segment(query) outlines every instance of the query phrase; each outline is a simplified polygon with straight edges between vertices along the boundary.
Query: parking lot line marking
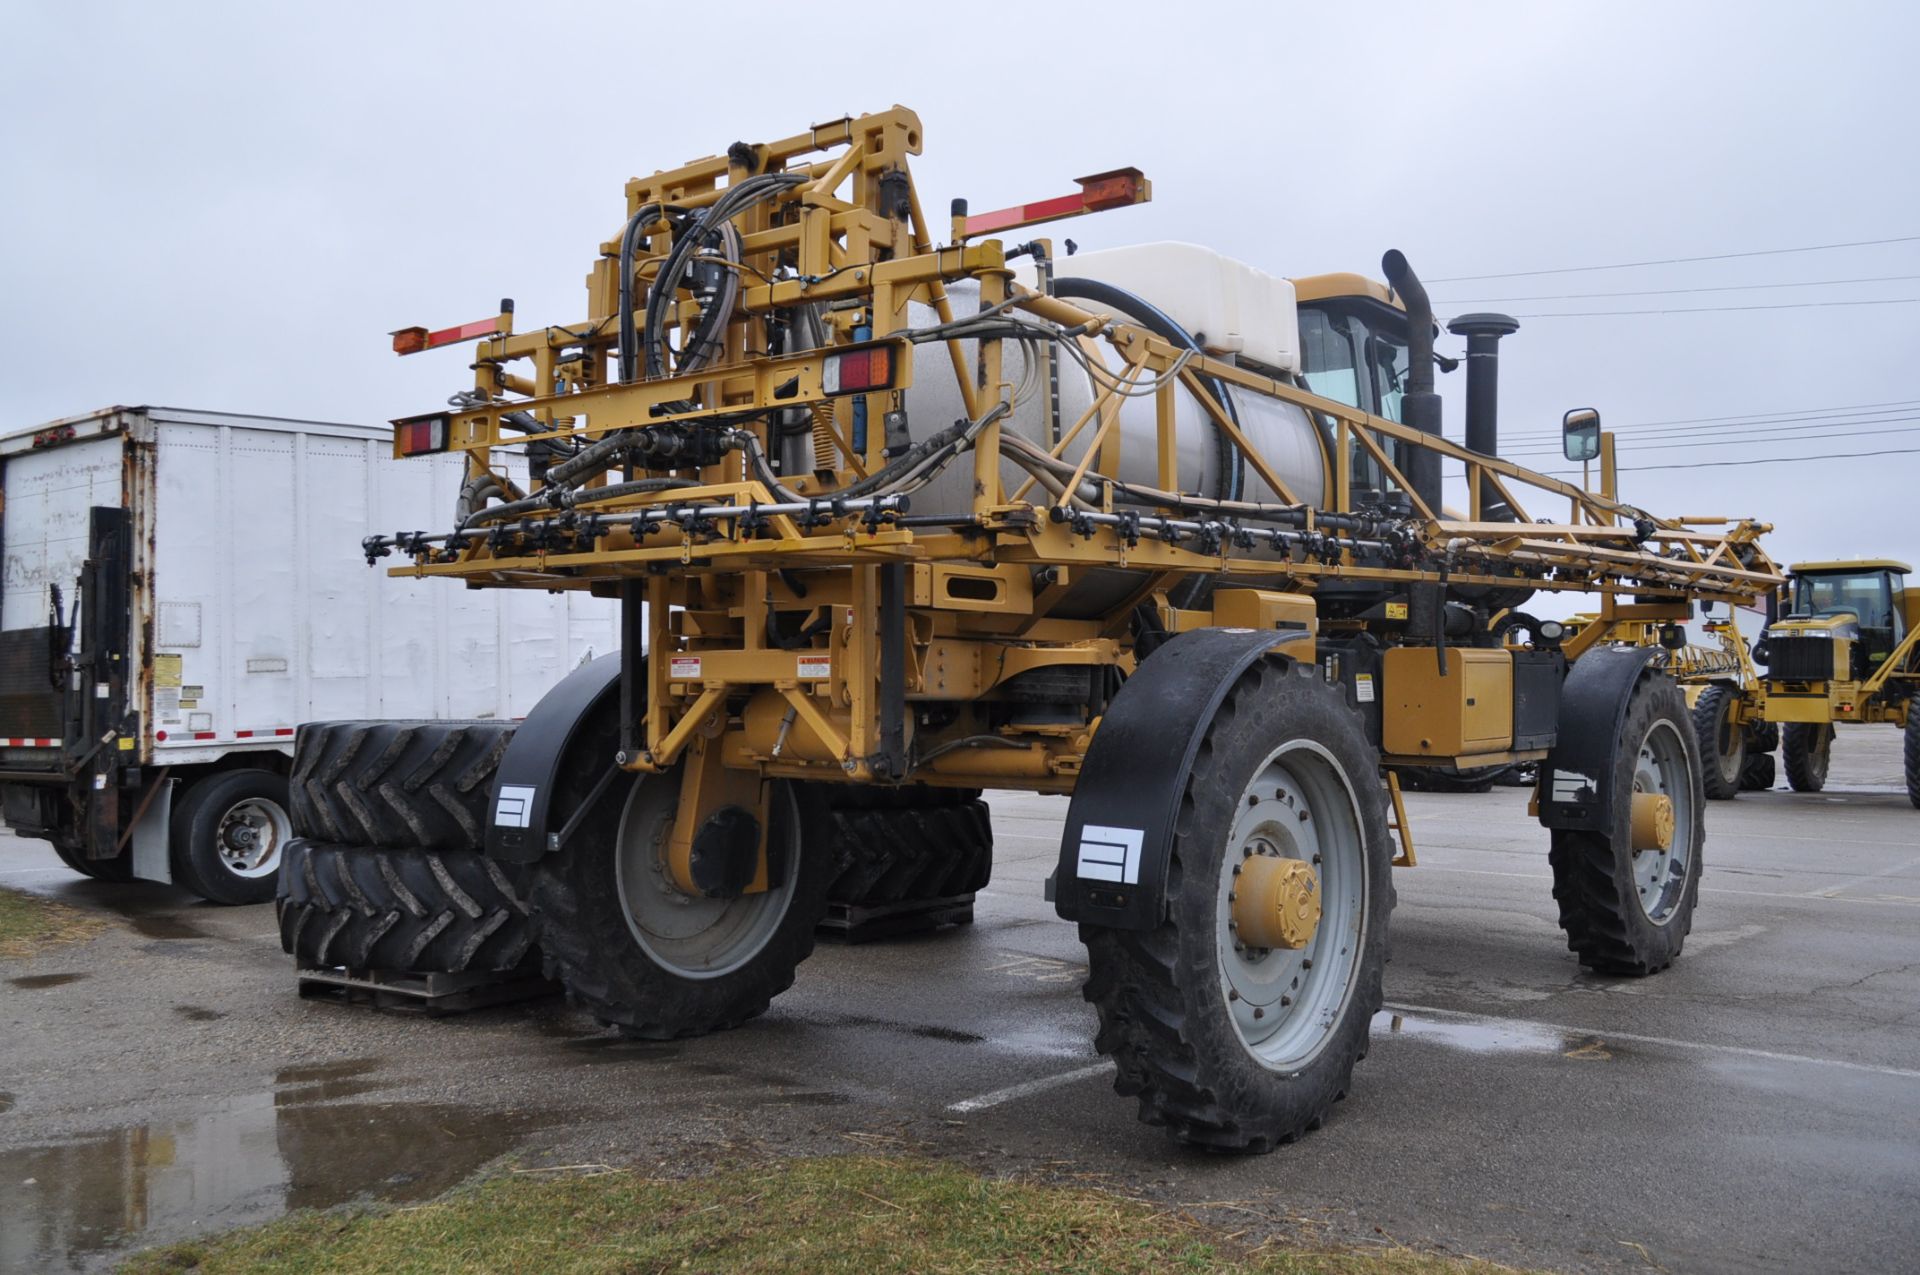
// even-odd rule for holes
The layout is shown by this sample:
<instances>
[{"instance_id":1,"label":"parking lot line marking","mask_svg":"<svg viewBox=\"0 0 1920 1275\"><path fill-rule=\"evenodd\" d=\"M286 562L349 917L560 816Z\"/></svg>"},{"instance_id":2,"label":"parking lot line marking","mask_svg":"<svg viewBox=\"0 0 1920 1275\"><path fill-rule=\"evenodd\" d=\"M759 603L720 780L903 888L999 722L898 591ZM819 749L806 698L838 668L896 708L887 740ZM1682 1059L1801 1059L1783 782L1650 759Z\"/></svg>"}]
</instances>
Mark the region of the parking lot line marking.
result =
<instances>
[{"instance_id":1,"label":"parking lot line marking","mask_svg":"<svg viewBox=\"0 0 1920 1275\"><path fill-rule=\"evenodd\" d=\"M1439 1016L1505 1026L1558 1032L1571 1036L1589 1036L1605 1041L1619 1041L1796 1064L1821 1066L1897 1078L1920 1079L1920 1070L1886 1066L1737 1046L1569 1025L1544 1021L1478 1014L1429 1006L1389 1003L1383 1007L1391 1012Z\"/></svg>"},{"instance_id":2,"label":"parking lot line marking","mask_svg":"<svg viewBox=\"0 0 1920 1275\"><path fill-rule=\"evenodd\" d=\"M1896 876L1916 866L1920 866L1920 856L1902 863L1873 873L1865 874L1839 885L1808 892L1805 897L1833 899L1839 896L1842 892L1875 880L1880 880Z\"/></svg>"},{"instance_id":3,"label":"parking lot line marking","mask_svg":"<svg viewBox=\"0 0 1920 1275\"><path fill-rule=\"evenodd\" d=\"M1066 1072L1006 1087L950 1104L945 1109L956 1113L967 1113L989 1108L1112 1070L1113 1064L1105 1060Z\"/></svg>"}]
</instances>

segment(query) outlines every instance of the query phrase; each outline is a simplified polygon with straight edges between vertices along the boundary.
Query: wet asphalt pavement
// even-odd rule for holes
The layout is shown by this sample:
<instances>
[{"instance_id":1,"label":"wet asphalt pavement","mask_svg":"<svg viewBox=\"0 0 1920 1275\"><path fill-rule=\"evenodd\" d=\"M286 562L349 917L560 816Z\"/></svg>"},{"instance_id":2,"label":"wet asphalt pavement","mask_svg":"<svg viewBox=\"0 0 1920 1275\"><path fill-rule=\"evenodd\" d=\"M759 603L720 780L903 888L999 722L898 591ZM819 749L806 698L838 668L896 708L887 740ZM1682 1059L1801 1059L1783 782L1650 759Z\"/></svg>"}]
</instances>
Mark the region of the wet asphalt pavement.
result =
<instances>
[{"instance_id":1,"label":"wet asphalt pavement","mask_svg":"<svg viewBox=\"0 0 1920 1275\"><path fill-rule=\"evenodd\" d=\"M1001 793L994 804L998 862L974 925L912 940L819 950L767 1016L733 1033L667 1045L619 1042L552 998L432 1022L299 999L268 908L220 909L158 885L109 886L74 878L41 843L0 835L0 884L45 892L115 920L99 939L0 967L0 1271L96 1269L130 1248L359 1198L421 1200L506 1154L522 1167L607 1162L669 1172L764 1154L908 1150L1117 1189L1195 1211L1227 1233L1349 1244L1393 1241L1561 1270L1778 1271L1912 1270L1920 1243L1920 817L1900 790L1898 731L1842 730L1826 794L1758 793L1709 807L1707 872L1693 934L1677 967L1649 981L1598 980L1579 970L1555 926L1542 831L1526 817L1524 791L1408 797L1422 867L1400 874L1387 1000L1349 1100L1321 1132L1265 1158L1221 1159L1188 1153L1136 1121L1093 1049L1079 944L1041 899L1066 801Z\"/></svg>"}]
</instances>

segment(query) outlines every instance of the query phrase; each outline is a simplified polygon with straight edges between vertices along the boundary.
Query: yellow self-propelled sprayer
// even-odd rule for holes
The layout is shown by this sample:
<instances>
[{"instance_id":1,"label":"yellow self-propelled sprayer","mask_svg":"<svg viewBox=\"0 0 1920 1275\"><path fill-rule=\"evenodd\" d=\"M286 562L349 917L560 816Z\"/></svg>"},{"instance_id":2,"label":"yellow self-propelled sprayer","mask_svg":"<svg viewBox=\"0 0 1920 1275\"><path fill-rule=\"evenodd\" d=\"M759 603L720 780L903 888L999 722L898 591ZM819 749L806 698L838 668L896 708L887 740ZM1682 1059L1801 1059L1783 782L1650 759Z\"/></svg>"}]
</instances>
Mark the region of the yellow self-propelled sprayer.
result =
<instances>
[{"instance_id":1,"label":"yellow self-propelled sprayer","mask_svg":"<svg viewBox=\"0 0 1920 1275\"><path fill-rule=\"evenodd\" d=\"M1690 924L1704 846L1696 744L1681 696L1644 647L1611 642L1615 626L1685 617L1693 601L1756 599L1780 582L1750 523L1669 520L1497 458L1487 393L1463 447L1442 437L1429 302L1405 258L1387 253L1384 285L1352 274L1283 280L1188 244L1155 244L1059 257L1047 240L1007 236L1039 222L1146 201L1150 185L1133 169L1082 179L1073 195L931 223L909 170L924 136L917 116L895 107L629 181L623 223L592 260L584 320L521 332L511 309L460 328L396 332L402 354L471 340L473 381L448 407L396 421L396 454L464 451L471 477L444 526L369 540L369 559L399 553L394 572L487 587L590 591L624 600L624 650L571 676L461 782L487 801L467 859L509 882L552 973L596 1016L638 1036L687 1035L743 1022L792 982L840 865L826 822L848 803L897 812L945 810L989 787L1072 794L1051 897L1086 941L1100 1047L1146 1119L1206 1147L1262 1151L1317 1126L1346 1086L1382 994L1393 862L1412 862L1404 814L1382 767L1458 769L1534 761L1563 928L1582 963L1611 974L1652 974L1675 959ZM1539 589L1599 594L1602 616L1563 644L1548 624L1523 646L1503 640L1499 617ZM352 785L369 750L335 727L308 727L297 767L316 793ZM323 889L294 872L287 944L310 960L331 916ZM349 917L328 941L395 950ZM1465 514L1442 508L1446 467L1465 476ZM430 730L405 743L432 767Z\"/></svg>"}]
</instances>

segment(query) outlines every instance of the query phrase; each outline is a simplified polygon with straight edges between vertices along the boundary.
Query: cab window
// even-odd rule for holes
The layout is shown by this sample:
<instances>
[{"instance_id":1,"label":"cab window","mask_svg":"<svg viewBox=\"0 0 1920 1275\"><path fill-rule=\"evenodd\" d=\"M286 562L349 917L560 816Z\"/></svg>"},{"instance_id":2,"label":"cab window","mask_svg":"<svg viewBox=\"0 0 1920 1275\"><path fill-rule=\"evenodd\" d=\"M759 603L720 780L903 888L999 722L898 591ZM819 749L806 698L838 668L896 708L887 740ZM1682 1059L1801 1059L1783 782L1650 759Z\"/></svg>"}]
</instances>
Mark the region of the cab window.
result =
<instances>
[{"instance_id":1,"label":"cab window","mask_svg":"<svg viewBox=\"0 0 1920 1275\"><path fill-rule=\"evenodd\" d=\"M1901 629L1901 618L1894 606L1890 578L1886 572L1802 575L1795 578L1792 610L1796 615L1811 616L1849 612L1854 614L1863 627Z\"/></svg>"}]
</instances>

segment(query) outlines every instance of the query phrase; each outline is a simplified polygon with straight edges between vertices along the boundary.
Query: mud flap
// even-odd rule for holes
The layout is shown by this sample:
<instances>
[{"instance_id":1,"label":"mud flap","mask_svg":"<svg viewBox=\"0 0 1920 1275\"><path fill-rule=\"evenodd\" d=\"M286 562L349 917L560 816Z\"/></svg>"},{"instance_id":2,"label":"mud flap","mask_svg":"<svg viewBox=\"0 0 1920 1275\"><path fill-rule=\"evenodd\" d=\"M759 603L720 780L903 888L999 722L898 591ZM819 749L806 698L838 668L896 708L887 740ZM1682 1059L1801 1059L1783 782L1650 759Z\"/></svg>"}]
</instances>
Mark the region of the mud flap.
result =
<instances>
[{"instance_id":1,"label":"mud flap","mask_svg":"<svg viewBox=\"0 0 1920 1275\"><path fill-rule=\"evenodd\" d=\"M618 697L621 686L621 653L614 652L582 665L547 692L516 729L500 761L485 836L485 853L494 859L522 863L535 862L552 847L551 839L558 836L559 827L549 827L550 800L572 743L591 717ZM614 759L609 754L603 763L611 768Z\"/></svg>"},{"instance_id":2,"label":"mud flap","mask_svg":"<svg viewBox=\"0 0 1920 1275\"><path fill-rule=\"evenodd\" d=\"M1165 878L1178 804L1202 738L1229 690L1250 666L1299 634L1273 630L1207 628L1178 634L1142 663L1114 697L1098 729L1071 799L1055 879L1055 910L1064 919L1118 929L1151 930L1163 920Z\"/></svg>"},{"instance_id":3,"label":"mud flap","mask_svg":"<svg viewBox=\"0 0 1920 1275\"><path fill-rule=\"evenodd\" d=\"M1562 689L1556 740L1539 771L1539 822L1548 829L1589 831L1611 836L1617 828L1614 779L1623 726L1634 688L1662 653L1659 648L1640 646L1607 646L1588 651L1575 662Z\"/></svg>"}]
</instances>

